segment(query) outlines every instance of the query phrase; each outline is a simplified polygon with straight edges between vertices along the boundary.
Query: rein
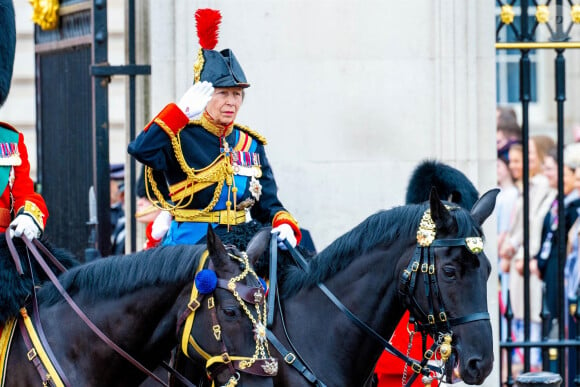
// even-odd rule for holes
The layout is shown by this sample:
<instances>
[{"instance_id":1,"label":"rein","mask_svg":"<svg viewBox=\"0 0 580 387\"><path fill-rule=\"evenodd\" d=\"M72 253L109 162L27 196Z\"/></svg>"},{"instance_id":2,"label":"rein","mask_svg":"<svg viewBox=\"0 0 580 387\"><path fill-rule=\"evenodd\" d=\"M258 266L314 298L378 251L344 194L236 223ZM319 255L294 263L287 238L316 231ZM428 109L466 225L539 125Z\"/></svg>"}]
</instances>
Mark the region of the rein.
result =
<instances>
[{"instance_id":1,"label":"rein","mask_svg":"<svg viewBox=\"0 0 580 387\"><path fill-rule=\"evenodd\" d=\"M53 262L58 262L54 256L43 246L41 242L35 239L32 242L22 235L22 239L31 253L62 296L81 319L100 339L116 352L137 368L163 386L168 387L166 383L121 348L100 330L86 315L74 301L62 286L36 247L41 249ZM16 250L9 231L7 228L6 233L6 240L13 259L20 274L23 274L20 258ZM61 268L66 271L59 262L57 267ZM52 355L52 362L58 364ZM61 370L59 373L64 379L64 374ZM35 307L35 315L38 316L38 312ZM70 382L65 385L70 386ZM45 344L45 348L49 348Z\"/></svg>"}]
</instances>

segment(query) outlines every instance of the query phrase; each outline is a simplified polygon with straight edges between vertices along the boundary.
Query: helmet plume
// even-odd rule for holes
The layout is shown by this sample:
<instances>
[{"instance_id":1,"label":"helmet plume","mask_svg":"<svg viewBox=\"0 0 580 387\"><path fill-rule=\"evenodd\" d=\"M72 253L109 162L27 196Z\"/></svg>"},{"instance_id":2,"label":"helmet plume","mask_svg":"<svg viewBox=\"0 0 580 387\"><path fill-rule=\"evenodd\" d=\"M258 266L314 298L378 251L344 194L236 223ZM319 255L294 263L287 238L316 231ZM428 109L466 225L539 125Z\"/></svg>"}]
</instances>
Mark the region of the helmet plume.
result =
<instances>
[{"instance_id":1,"label":"helmet plume","mask_svg":"<svg viewBox=\"0 0 580 387\"><path fill-rule=\"evenodd\" d=\"M218 10L210 9L198 9L195 14L197 34L199 39L199 44L203 49L212 50L214 49L218 42L219 25L221 22L221 14Z\"/></svg>"}]
</instances>

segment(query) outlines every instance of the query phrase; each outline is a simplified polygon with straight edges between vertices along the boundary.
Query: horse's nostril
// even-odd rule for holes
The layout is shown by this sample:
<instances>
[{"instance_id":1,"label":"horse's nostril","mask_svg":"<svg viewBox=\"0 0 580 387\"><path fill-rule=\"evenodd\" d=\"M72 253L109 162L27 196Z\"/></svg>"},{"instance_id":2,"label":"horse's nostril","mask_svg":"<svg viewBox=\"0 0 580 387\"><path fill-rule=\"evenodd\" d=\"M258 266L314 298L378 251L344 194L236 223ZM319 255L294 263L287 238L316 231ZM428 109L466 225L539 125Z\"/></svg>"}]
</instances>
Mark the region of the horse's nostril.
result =
<instances>
[{"instance_id":1,"label":"horse's nostril","mask_svg":"<svg viewBox=\"0 0 580 387\"><path fill-rule=\"evenodd\" d=\"M469 384L479 384L483 382L487 376L491 371L491 363L486 361L481 358L470 358L467 363L466 367L462 375L464 381Z\"/></svg>"}]
</instances>

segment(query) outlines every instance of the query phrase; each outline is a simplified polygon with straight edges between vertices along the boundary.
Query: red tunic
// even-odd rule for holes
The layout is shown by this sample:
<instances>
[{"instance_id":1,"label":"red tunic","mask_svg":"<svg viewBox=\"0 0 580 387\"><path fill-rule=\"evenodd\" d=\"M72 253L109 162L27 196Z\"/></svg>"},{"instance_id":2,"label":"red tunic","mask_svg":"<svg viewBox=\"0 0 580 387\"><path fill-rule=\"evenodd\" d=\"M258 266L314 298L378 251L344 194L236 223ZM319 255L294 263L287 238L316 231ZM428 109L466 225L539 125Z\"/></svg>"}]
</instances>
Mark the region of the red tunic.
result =
<instances>
[{"instance_id":1,"label":"red tunic","mask_svg":"<svg viewBox=\"0 0 580 387\"><path fill-rule=\"evenodd\" d=\"M15 132L18 136L17 148L12 147L15 152L9 151L13 144L5 143L0 143L0 149L2 153L0 157L1 168L11 168L8 179L0 182L0 190L3 191L0 197L0 232L5 231L12 219L11 212L11 208L14 215L24 213L31 216L40 228L43 231L49 214L43 197L34 191L34 184L30 177L30 167L27 149L25 145L23 135L13 127L3 122L0 122L0 131L9 130ZM11 207L11 194L13 201Z\"/></svg>"},{"instance_id":2,"label":"red tunic","mask_svg":"<svg viewBox=\"0 0 580 387\"><path fill-rule=\"evenodd\" d=\"M381 356L378 361L375 370L379 380L378 387L383 387L400 386L401 384L405 363L402 360L386 351ZM409 334L407 330L407 326L409 319L409 314L407 311L397 326L390 343L401 352L406 354L409 342ZM415 333L411 350L409 356L414 359L419 361L423 358L422 347L422 339L420 333ZM421 381L420 375L413 384L413 386L421 386L425 385ZM409 367L407 370L407 381L413 373ZM429 348L433 340L429 339L427 345ZM432 387L437 386L436 380L432 382Z\"/></svg>"}]
</instances>

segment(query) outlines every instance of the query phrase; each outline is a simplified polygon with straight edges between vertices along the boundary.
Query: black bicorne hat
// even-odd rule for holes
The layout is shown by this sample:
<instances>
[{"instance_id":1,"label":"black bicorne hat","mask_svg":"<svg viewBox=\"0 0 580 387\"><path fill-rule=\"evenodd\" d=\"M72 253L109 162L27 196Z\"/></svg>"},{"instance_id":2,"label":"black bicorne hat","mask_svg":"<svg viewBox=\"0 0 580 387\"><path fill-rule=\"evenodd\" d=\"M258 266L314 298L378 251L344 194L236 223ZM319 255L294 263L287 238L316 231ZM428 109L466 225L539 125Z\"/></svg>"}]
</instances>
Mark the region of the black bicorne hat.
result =
<instances>
[{"instance_id":1,"label":"black bicorne hat","mask_svg":"<svg viewBox=\"0 0 580 387\"><path fill-rule=\"evenodd\" d=\"M13 4L12 0L0 0L0 107L4 104L10 89L12 76L16 42L15 19Z\"/></svg>"},{"instance_id":2,"label":"black bicorne hat","mask_svg":"<svg viewBox=\"0 0 580 387\"><path fill-rule=\"evenodd\" d=\"M195 13L197 32L200 46L196 63L194 65L194 83L205 81L211 82L214 87L240 87L245 88L250 86L240 65L231 49L226 49L219 51L214 50L218 39L218 28L221 21L221 15L219 11L210 9L200 9Z\"/></svg>"}]
</instances>

